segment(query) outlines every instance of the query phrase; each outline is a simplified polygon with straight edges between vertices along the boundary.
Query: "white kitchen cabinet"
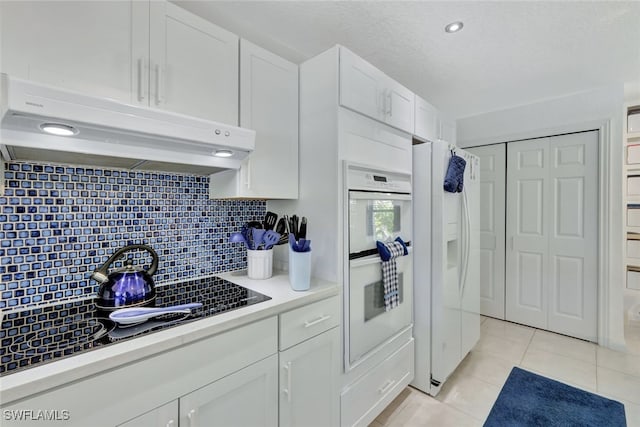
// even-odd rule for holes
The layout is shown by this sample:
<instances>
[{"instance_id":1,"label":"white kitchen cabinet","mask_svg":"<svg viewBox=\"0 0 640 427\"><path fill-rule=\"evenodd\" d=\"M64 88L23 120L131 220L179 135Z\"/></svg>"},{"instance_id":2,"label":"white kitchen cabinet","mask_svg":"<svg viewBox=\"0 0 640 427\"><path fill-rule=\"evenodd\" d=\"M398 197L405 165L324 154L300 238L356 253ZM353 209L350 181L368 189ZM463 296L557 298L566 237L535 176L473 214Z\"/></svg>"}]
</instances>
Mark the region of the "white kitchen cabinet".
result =
<instances>
[{"instance_id":1,"label":"white kitchen cabinet","mask_svg":"<svg viewBox=\"0 0 640 427\"><path fill-rule=\"evenodd\" d=\"M410 133L414 133L414 95L411 91L389 77L381 71L344 47L340 47L340 94L339 99L341 105L382 122Z\"/></svg>"},{"instance_id":2,"label":"white kitchen cabinet","mask_svg":"<svg viewBox=\"0 0 640 427\"><path fill-rule=\"evenodd\" d=\"M245 40L240 41L240 126L256 130L256 148L242 164L240 170L226 170L210 176L210 198L243 198L294 199L298 198L298 66L268 51Z\"/></svg>"},{"instance_id":3,"label":"white kitchen cabinet","mask_svg":"<svg viewBox=\"0 0 640 427\"><path fill-rule=\"evenodd\" d=\"M149 54L150 92L149 106L234 125L238 125L238 61L239 37L171 3L164 1L151 1L150 6L150 50Z\"/></svg>"},{"instance_id":4,"label":"white kitchen cabinet","mask_svg":"<svg viewBox=\"0 0 640 427\"><path fill-rule=\"evenodd\" d=\"M212 426L216 425L229 427L262 426L278 426L277 364L279 356L273 355L265 359L180 398L180 425L193 427L200 426Z\"/></svg>"},{"instance_id":5,"label":"white kitchen cabinet","mask_svg":"<svg viewBox=\"0 0 640 427\"><path fill-rule=\"evenodd\" d=\"M136 103L139 83L142 77L138 75L138 60L148 55L149 35L148 2L129 1L107 2L100 1L94 2L63 1L49 2L19 1L15 2L0 2L1 13L2 71L14 77L43 83L93 95L112 98L127 103Z\"/></svg>"},{"instance_id":6,"label":"white kitchen cabinet","mask_svg":"<svg viewBox=\"0 0 640 427\"><path fill-rule=\"evenodd\" d=\"M280 427L297 426L315 426L322 427L337 426L339 422L339 397L338 376L340 368L340 329L336 327L330 330L281 352L279 357L280 363Z\"/></svg>"},{"instance_id":7,"label":"white kitchen cabinet","mask_svg":"<svg viewBox=\"0 0 640 427\"><path fill-rule=\"evenodd\" d=\"M420 97L416 95L415 100L415 129L414 134L424 140L434 142L439 140L440 134L440 123L438 110L432 105Z\"/></svg>"},{"instance_id":8,"label":"white kitchen cabinet","mask_svg":"<svg viewBox=\"0 0 640 427\"><path fill-rule=\"evenodd\" d=\"M177 399L162 406L152 410L131 420L119 425L118 427L147 427L151 426L166 427L178 427L178 412L179 408Z\"/></svg>"},{"instance_id":9,"label":"white kitchen cabinet","mask_svg":"<svg viewBox=\"0 0 640 427\"><path fill-rule=\"evenodd\" d=\"M83 2L73 1L39 2L1 2L2 12L2 71L14 77L31 80L96 96L112 98L123 102L163 109L234 125L238 125L238 37L166 1L108 1Z\"/></svg>"}]
</instances>

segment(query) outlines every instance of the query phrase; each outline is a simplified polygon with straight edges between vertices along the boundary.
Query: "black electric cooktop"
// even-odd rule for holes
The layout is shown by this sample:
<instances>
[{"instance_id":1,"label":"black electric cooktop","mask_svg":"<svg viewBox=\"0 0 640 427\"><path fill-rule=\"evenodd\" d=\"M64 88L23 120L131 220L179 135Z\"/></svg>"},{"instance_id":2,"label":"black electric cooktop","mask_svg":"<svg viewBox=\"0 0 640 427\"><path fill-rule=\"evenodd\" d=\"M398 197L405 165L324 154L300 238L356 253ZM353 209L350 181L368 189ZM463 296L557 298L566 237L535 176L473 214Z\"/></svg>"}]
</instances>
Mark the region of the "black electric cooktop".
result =
<instances>
[{"instance_id":1,"label":"black electric cooktop","mask_svg":"<svg viewBox=\"0 0 640 427\"><path fill-rule=\"evenodd\" d=\"M24 369L85 352L114 343L178 325L266 301L272 298L217 277L210 277L157 287L155 306L162 307L195 302L202 302L202 307L193 310L191 314L164 315L139 324L128 326L118 326L96 308L95 300L84 300L5 314L0 331L0 376L4 376Z\"/></svg>"}]
</instances>

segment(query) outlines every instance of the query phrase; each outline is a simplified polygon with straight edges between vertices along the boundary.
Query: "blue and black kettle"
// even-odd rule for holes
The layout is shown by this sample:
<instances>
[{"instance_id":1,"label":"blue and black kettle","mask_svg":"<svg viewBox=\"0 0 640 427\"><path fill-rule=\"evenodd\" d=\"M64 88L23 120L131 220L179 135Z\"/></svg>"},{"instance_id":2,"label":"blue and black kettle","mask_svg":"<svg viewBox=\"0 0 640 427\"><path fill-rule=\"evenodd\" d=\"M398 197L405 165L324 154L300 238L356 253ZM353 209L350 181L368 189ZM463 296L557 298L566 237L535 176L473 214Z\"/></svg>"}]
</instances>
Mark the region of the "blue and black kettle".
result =
<instances>
[{"instance_id":1,"label":"blue and black kettle","mask_svg":"<svg viewBox=\"0 0 640 427\"><path fill-rule=\"evenodd\" d=\"M151 276L156 272L158 265L158 255L152 248L146 245L137 244L127 246L118 250L101 266L92 273L91 278L100 283L96 304L98 308L108 311L127 307L152 305L156 297L156 291L155 284ZM126 260L123 267L115 269L109 274L109 266L124 254L134 250L143 250L149 253L153 259L151 265L147 270L134 266L131 259Z\"/></svg>"}]
</instances>

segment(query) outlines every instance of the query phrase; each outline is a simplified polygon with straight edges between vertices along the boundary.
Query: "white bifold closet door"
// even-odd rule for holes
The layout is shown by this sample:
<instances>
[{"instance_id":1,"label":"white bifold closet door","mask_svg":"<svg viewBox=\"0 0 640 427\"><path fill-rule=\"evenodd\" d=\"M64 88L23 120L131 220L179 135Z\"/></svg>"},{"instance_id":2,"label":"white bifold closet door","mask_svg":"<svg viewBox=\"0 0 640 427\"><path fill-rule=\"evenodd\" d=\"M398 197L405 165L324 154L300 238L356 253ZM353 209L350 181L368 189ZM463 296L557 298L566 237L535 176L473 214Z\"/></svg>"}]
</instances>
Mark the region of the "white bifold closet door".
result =
<instances>
[{"instance_id":1,"label":"white bifold closet door","mask_svg":"<svg viewBox=\"0 0 640 427\"><path fill-rule=\"evenodd\" d=\"M592 341L597 341L597 310L598 184L598 131L592 131L509 143L507 147L506 308L506 319L512 321Z\"/></svg>"},{"instance_id":2,"label":"white bifold closet door","mask_svg":"<svg viewBox=\"0 0 640 427\"><path fill-rule=\"evenodd\" d=\"M504 143L467 149L480 158L480 314L501 319L505 319L505 194L506 144Z\"/></svg>"}]
</instances>

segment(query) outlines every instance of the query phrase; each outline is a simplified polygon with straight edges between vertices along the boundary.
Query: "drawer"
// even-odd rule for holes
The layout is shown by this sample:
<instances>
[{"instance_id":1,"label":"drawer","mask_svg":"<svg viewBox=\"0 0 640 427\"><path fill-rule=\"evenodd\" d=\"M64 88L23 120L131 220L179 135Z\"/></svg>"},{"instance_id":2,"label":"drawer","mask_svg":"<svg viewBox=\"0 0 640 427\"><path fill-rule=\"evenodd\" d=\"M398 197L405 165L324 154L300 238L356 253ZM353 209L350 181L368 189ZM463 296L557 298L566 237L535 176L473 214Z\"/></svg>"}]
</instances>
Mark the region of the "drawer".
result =
<instances>
[{"instance_id":1,"label":"drawer","mask_svg":"<svg viewBox=\"0 0 640 427\"><path fill-rule=\"evenodd\" d=\"M280 316L280 350L288 348L334 327L339 324L340 314L340 309L338 297L331 297L282 314Z\"/></svg>"},{"instance_id":2,"label":"drawer","mask_svg":"<svg viewBox=\"0 0 640 427\"><path fill-rule=\"evenodd\" d=\"M341 394L341 426L365 426L372 422L398 394L414 379L414 338L404 345L404 346L351 385Z\"/></svg>"},{"instance_id":3,"label":"drawer","mask_svg":"<svg viewBox=\"0 0 640 427\"><path fill-rule=\"evenodd\" d=\"M640 258L640 240L627 240L627 257L634 258Z\"/></svg>"},{"instance_id":4,"label":"drawer","mask_svg":"<svg viewBox=\"0 0 640 427\"><path fill-rule=\"evenodd\" d=\"M628 145L627 148L627 164L640 164L640 145L635 144L637 145Z\"/></svg>"},{"instance_id":5,"label":"drawer","mask_svg":"<svg viewBox=\"0 0 640 427\"><path fill-rule=\"evenodd\" d=\"M640 290L640 272L638 268L633 267L629 267L627 271L627 288L629 289Z\"/></svg>"},{"instance_id":6,"label":"drawer","mask_svg":"<svg viewBox=\"0 0 640 427\"><path fill-rule=\"evenodd\" d=\"M640 176L628 176L627 181L627 195L630 196L640 196Z\"/></svg>"},{"instance_id":7,"label":"drawer","mask_svg":"<svg viewBox=\"0 0 640 427\"><path fill-rule=\"evenodd\" d=\"M640 226L640 208L632 207L627 206L627 225L636 227Z\"/></svg>"}]
</instances>

